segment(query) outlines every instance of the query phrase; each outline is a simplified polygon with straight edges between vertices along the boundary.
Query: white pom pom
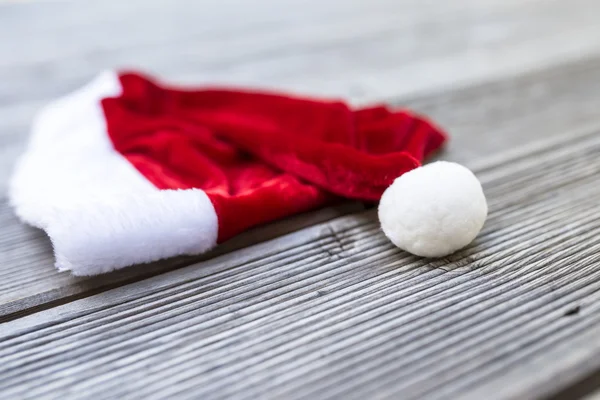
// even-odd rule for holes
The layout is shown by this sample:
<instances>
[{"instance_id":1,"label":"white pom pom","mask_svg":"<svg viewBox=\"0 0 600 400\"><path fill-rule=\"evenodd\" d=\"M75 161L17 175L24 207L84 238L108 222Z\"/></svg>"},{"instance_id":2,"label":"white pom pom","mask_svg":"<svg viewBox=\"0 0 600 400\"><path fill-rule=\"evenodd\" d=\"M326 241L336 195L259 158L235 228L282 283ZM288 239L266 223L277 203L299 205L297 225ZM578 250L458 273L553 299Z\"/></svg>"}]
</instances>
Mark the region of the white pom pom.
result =
<instances>
[{"instance_id":1,"label":"white pom pom","mask_svg":"<svg viewBox=\"0 0 600 400\"><path fill-rule=\"evenodd\" d=\"M396 246L415 255L427 257L444 257L464 247L473 241L483 226L487 215L487 203L480 183L471 171L456 163L440 161L417 168L397 178L389 188L383 193L378 211L383 232Z\"/></svg>"}]
</instances>

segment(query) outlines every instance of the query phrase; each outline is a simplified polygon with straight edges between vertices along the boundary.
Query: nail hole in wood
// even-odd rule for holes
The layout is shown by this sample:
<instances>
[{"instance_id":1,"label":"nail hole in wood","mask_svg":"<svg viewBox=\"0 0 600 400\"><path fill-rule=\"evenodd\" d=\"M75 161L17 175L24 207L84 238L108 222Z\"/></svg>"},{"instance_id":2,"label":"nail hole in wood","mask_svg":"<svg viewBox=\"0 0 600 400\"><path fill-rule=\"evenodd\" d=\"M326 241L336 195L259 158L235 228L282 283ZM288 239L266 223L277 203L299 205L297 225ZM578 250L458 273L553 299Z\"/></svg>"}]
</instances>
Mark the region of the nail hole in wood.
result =
<instances>
[{"instance_id":1,"label":"nail hole in wood","mask_svg":"<svg viewBox=\"0 0 600 400\"><path fill-rule=\"evenodd\" d=\"M576 315L578 314L580 310L580 306L578 305L565 311L564 316L571 316Z\"/></svg>"}]
</instances>

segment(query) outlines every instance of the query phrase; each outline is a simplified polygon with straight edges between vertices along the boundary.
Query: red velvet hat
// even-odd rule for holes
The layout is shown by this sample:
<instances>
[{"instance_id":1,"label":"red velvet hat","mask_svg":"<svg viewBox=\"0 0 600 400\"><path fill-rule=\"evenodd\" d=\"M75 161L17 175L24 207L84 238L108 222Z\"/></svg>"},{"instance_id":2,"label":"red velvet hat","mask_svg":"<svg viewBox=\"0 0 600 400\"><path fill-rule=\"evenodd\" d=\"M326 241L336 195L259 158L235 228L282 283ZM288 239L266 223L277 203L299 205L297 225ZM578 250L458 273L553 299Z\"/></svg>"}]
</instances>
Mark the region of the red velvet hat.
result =
<instances>
[{"instance_id":1,"label":"red velvet hat","mask_svg":"<svg viewBox=\"0 0 600 400\"><path fill-rule=\"evenodd\" d=\"M184 254L198 254L255 225L320 207L343 198L377 201L396 178L420 166L424 159L443 145L447 136L429 121L406 110L392 110L384 106L353 110L344 102L302 98L279 94L211 88L188 90L163 86L140 74L106 72L82 89L47 106L36 119L29 146L17 166L10 188L11 201L22 220L46 230L53 244L58 268L79 275L92 275L131 265Z\"/></svg>"}]
</instances>

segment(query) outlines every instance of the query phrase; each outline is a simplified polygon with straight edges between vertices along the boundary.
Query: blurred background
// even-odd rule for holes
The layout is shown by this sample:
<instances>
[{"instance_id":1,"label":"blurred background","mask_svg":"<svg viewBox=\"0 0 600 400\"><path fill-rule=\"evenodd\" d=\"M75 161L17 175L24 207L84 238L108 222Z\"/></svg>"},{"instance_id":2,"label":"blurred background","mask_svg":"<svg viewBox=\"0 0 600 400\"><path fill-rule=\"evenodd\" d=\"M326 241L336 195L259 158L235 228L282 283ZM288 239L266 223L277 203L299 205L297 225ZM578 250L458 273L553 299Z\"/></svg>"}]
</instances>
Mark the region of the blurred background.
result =
<instances>
[{"instance_id":1,"label":"blurred background","mask_svg":"<svg viewBox=\"0 0 600 400\"><path fill-rule=\"evenodd\" d=\"M411 94L522 71L555 61L575 58L588 52L600 50L600 31L597 0L537 0L259 0L255 1L233 0L210 1L202 0L92 0L86 1L0 0L1 58L3 92L9 90L31 100L54 96L66 89L75 87L102 69L118 67L142 68L170 79L188 83L217 82L274 87L349 98L357 102Z\"/></svg>"},{"instance_id":2,"label":"blurred background","mask_svg":"<svg viewBox=\"0 0 600 400\"><path fill-rule=\"evenodd\" d=\"M22 146L32 115L45 103L82 85L104 69L113 68L143 70L170 82L190 84L216 83L292 91L304 94L340 97L357 104L383 101L410 105L430 114L448 127L457 130L455 147L466 148L460 141L463 133L471 138L471 131L486 131L475 120L483 114L494 112L493 104L483 104L468 114L430 102L423 104L413 100L425 96L436 98L461 88L509 78L533 71L571 62L600 53L600 25L597 20L600 10L597 0L386 0L219 0L86 0L0 0L0 172L0 189L4 190L6 174ZM545 101L547 90L543 79L522 93L533 101ZM587 114L576 117L578 121L597 109L598 102L582 106ZM464 154L456 154L459 162L473 156L467 148ZM483 139L494 150L495 135ZM507 132L518 144L519 133ZM518 108L501 112L518 112Z\"/></svg>"}]
</instances>

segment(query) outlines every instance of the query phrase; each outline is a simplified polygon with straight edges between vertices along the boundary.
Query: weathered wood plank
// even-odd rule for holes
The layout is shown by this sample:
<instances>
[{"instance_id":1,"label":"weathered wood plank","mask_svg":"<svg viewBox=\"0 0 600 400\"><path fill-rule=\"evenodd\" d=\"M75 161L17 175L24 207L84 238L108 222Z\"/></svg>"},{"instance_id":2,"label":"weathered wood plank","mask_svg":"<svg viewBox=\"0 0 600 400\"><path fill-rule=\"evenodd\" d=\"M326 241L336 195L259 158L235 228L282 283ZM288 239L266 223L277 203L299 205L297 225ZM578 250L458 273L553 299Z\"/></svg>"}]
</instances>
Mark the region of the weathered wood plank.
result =
<instances>
[{"instance_id":1,"label":"weathered wood plank","mask_svg":"<svg viewBox=\"0 0 600 400\"><path fill-rule=\"evenodd\" d=\"M444 156L468 164L502 151L510 147L518 148L534 141L561 136L578 129L594 125L599 121L598 114L600 107L600 56L552 67L510 79L504 79L460 90L447 91L418 98L412 98L399 102L431 116L451 133L451 140Z\"/></svg>"},{"instance_id":2,"label":"weathered wood plank","mask_svg":"<svg viewBox=\"0 0 600 400\"><path fill-rule=\"evenodd\" d=\"M451 398L482 394L501 399L524 393L551 393L574 378L565 372L576 365L578 375L596 366L600 357L597 336L600 332L600 219L597 198L600 194L600 134L596 129L495 164L478 167L489 200L491 213L481 236L473 245L446 260L424 260L399 252L380 234L374 212L344 217L257 246L79 300L3 324L0 334L0 389L6 396L35 399L65 395L93 398L234 398ZM558 375L567 377L560 380L548 380Z\"/></svg>"},{"instance_id":3,"label":"weathered wood plank","mask_svg":"<svg viewBox=\"0 0 600 400\"><path fill-rule=\"evenodd\" d=\"M465 0L455 2L378 0L373 2L333 0L289 1L285 3L269 0L252 3L228 0L216 8L206 1L183 0L171 2L155 1L126 4L94 1L92 6L72 1L53 3L40 7L25 5L26 9L5 13L0 24L19 39L1 43L2 74L7 76L7 90L26 100L53 97L63 92L65 85L78 85L102 68L119 65L143 67L182 81L236 82L349 97L377 99L458 84L524 70L580 57L600 50L599 29L594 17L597 7L595 0L575 0L567 5L559 0L489 0L485 1ZM24 35L14 35L22 29Z\"/></svg>"},{"instance_id":4,"label":"weathered wood plank","mask_svg":"<svg viewBox=\"0 0 600 400\"><path fill-rule=\"evenodd\" d=\"M597 119L596 110L600 108L600 100L596 94L600 89L600 61L589 63L568 65L553 69L543 74L528 74L516 80L505 81L479 86L452 94L435 94L431 96L407 101L410 105L431 115L451 130L452 140L448 150L443 157L472 164L478 158L509 148L525 144L537 138L556 135L575 128L591 124ZM75 278L67 274L55 272L49 241L42 233L18 223L4 200L0 205L0 273L4 278L0 283L0 317L8 315L73 296L79 296L88 291L111 287L116 284L151 275L189 263L189 259L138 267L91 280ZM295 220L301 222L297 226L284 222L278 226L288 226L288 232L325 219L307 219L303 216ZM328 211L320 217L331 218L340 214ZM558 106L561 110L562 120L555 117ZM245 238L258 238L252 232ZM272 231L270 227L263 230L263 234ZM240 239L237 249L245 242ZM564 90L568 85L574 90Z\"/></svg>"},{"instance_id":5,"label":"weathered wood plank","mask_svg":"<svg viewBox=\"0 0 600 400\"><path fill-rule=\"evenodd\" d=\"M0 203L0 242L0 321L17 317L23 312L31 312L41 306L49 306L79 297L84 294L107 289L137 279L142 279L189 264L197 260L206 259L286 234L346 214L364 209L364 205L355 201L313 212L307 213L279 221L251 230L233 239L204 255L192 257L181 257L159 262L137 266L92 278L74 277L67 273L56 272L50 242L42 231L19 223L5 201Z\"/></svg>"},{"instance_id":6,"label":"weathered wood plank","mask_svg":"<svg viewBox=\"0 0 600 400\"><path fill-rule=\"evenodd\" d=\"M540 339L540 343L534 345L545 347L543 351L522 354L522 358L516 363L499 379L494 376L490 376L486 383L472 392L469 397L473 399L480 399L484 393L492 393L500 386L505 386L507 382L517 382L514 386L504 388L504 392L512 398L546 398L554 400L567 400L583 398L589 391L597 389L600 385L599 377L600 367L600 347L598 323L597 318L593 329L587 329L572 336L573 331L568 329ZM562 318L586 320L591 313L597 313L597 303L590 304L587 300L566 311ZM524 381L533 379L539 382L538 387L533 388ZM561 364L560 368L546 368L558 360ZM564 387L569 388L555 393L556 389ZM589 357L592 353L596 357ZM588 280L595 278L589 276Z\"/></svg>"},{"instance_id":7,"label":"weathered wood plank","mask_svg":"<svg viewBox=\"0 0 600 400\"><path fill-rule=\"evenodd\" d=\"M600 59L586 62L559 66L542 73L527 74L514 80L495 82L451 93L441 93L400 102L430 115L448 128L452 136L448 150L442 157L474 166L479 160L499 151L521 146L536 140L561 135L592 124L598 120L597 111L600 107ZM0 273L5 279L0 280L0 318L9 315L74 296L80 296L87 292L112 287L117 284L148 276L190 263L188 259L137 267L90 280L75 278L65 273L55 272L49 241L41 232L22 225L15 219L5 201L0 203ZM327 211L319 217L307 218L303 216L296 219L297 225L287 222L279 223L289 232L338 215L335 211ZM246 238L261 239L276 237L250 234ZM258 243L243 239L238 242L237 249L247 243ZM273 232L271 226L262 230L263 234Z\"/></svg>"},{"instance_id":8,"label":"weathered wood plank","mask_svg":"<svg viewBox=\"0 0 600 400\"><path fill-rule=\"evenodd\" d=\"M219 8L191 0L116 1L0 3L0 32L12 39L0 43L0 199L4 196L8 171L20 150L32 115L48 99L78 86L102 68L126 65L142 67L178 82L225 82L345 97L356 103L386 99L408 105L429 114L450 130L453 140L444 156L476 167L486 181L494 214L475 252L430 266L398 254L379 236L373 214L325 224L289 239L250 249L134 285L125 289L90 295L194 262L190 258L136 268L92 280L80 280L54 271L48 243L41 233L18 224L4 203L0 203L0 314L10 319L85 296L90 298L39 313L37 323L32 317L0 326L0 334L24 333L23 339L6 339L5 356L22 376L10 375L1 385L24 379L22 389L9 388L8 394L53 397L58 393L98 398L120 395L154 397L174 395L198 397L196 385L203 384L208 398L228 395L301 397L313 394L350 397L377 394L394 398L398 391L449 398L461 393L530 397L554 391L596 367L596 274L591 234L596 232L594 200L597 168L585 146L549 149L509 166L483 168L477 159L542 138L564 134L598 123L600 72L600 40L596 0L522 0L401 1L319 0L317 8L304 1L251 3L226 0ZM253 232L218 250L224 252L341 215L329 209L324 217L300 217L301 225L285 222L258 235ZM572 327L563 316L576 305L583 305ZM581 164L569 164L566 172L560 170L574 154L586 154ZM558 175L575 179L571 184L553 180ZM155 377L173 385L157 387ZM554 164L548 153L566 161ZM504 237L504 246L488 251ZM120 387L124 375L134 381ZM580 223L558 227L567 219ZM412 357L415 371L405 370ZM539 335L539 346L528 342ZM544 247L542 239L557 245Z\"/></svg>"},{"instance_id":9,"label":"weathered wood plank","mask_svg":"<svg viewBox=\"0 0 600 400\"><path fill-rule=\"evenodd\" d=\"M229 1L215 8L204 1L181 0L173 2L129 2L95 1L90 5L75 1L0 5L0 35L13 39L0 42L0 142L5 144L0 155L0 193L5 192L6 174L20 150L31 119L44 102L80 86L104 68L132 66L149 70L175 82L199 84L205 82L267 87L317 95L339 96L361 103L401 97L503 78L556 64L577 61L600 52L600 27L596 22L597 4L596 0L552 1L528 0L465 0L449 2L379 0L374 2L331 0L282 2L271 0L253 3Z\"/></svg>"},{"instance_id":10,"label":"weathered wood plank","mask_svg":"<svg viewBox=\"0 0 600 400\"><path fill-rule=\"evenodd\" d=\"M73 1L0 4L0 32L13 40L0 41L0 195L3 199L13 162L21 151L32 115L47 100L77 87L103 67L136 64L182 82L218 81L274 87L311 93L344 96L357 103L432 88L445 81L457 83L494 76L492 72L479 76L470 67L490 59L489 44L510 51L516 40L523 42L534 32L544 32L539 37L554 48L569 48L575 43L591 55L596 51L595 34L576 42L556 33L554 15L561 10L563 27L577 23L579 33L597 27L586 18L594 2L580 0L566 9L560 2L518 1L464 1L437 4L433 9L425 2L381 0L367 4L361 1L326 2L312 8L304 2L264 2L257 4L239 3L207 8L204 2L189 1L155 2L97 2L82 4ZM454 138L447 157L458 160L472 160L482 154L531 141L540 132L550 135L588 123L597 108L596 95L600 71L586 62L559 67L558 77L527 76L508 84L502 83L459 92L456 107L453 96L438 93L415 101L415 105L450 129ZM39 232L18 224L4 201L0 201L0 277L0 316L6 316L69 299L186 264L190 260L178 260L138 268L92 280L82 280L54 271L49 241ZM546 62L552 48L535 44L537 50L521 60L519 72ZM539 97L560 101L562 119L556 120L554 107ZM481 110L481 103L499 114L490 119ZM521 135L520 124L536 126L528 135ZM500 117L511 109L524 111L505 120ZM425 61L430 66L425 76L415 74ZM142 25L130 23L134 14L146 21ZM303 227L285 222L286 232ZM325 211L323 219L338 215L336 211ZM309 217L305 224L323 220L318 217ZM244 239L231 248L245 245ZM577 90L563 90L570 84ZM109 25L113 36L105 33Z\"/></svg>"}]
</instances>

